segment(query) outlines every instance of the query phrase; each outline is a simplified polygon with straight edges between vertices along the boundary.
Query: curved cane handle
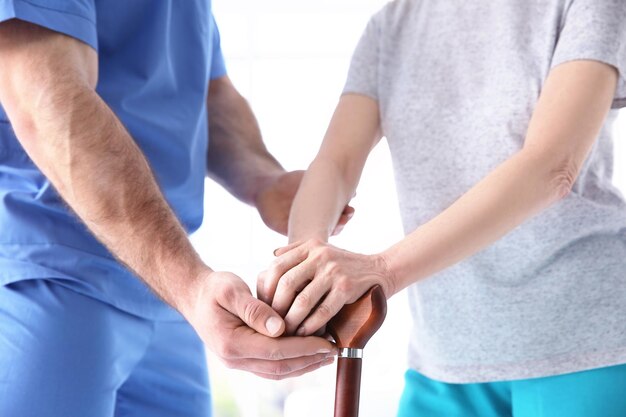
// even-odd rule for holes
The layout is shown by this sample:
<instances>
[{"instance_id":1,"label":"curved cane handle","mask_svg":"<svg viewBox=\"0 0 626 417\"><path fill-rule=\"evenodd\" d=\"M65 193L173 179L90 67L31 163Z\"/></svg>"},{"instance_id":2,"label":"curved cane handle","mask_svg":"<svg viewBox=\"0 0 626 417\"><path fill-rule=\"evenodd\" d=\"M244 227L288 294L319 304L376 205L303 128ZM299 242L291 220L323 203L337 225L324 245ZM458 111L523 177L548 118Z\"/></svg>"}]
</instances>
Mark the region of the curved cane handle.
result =
<instances>
[{"instance_id":1,"label":"curved cane handle","mask_svg":"<svg viewBox=\"0 0 626 417\"><path fill-rule=\"evenodd\" d=\"M342 310L329 322L327 327L328 331L334 338L338 348L346 348L363 349L369 340L382 325L386 315L386 299L382 289L378 284L372 288L357 301L355 303L344 306Z\"/></svg>"}]
</instances>

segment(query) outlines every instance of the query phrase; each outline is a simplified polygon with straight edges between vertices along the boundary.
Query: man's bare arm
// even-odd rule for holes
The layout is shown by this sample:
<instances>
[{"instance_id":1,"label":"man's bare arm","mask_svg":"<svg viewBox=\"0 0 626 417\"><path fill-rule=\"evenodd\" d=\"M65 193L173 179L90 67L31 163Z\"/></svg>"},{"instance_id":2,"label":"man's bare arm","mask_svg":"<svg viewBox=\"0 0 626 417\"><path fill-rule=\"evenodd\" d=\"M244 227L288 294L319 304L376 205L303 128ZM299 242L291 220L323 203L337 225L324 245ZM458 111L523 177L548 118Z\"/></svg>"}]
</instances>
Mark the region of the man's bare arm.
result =
<instances>
[{"instance_id":1,"label":"man's bare arm","mask_svg":"<svg viewBox=\"0 0 626 417\"><path fill-rule=\"evenodd\" d=\"M285 171L275 158L269 153L263 141L257 121L247 101L238 93L227 75L210 81L207 101L210 135L211 140L208 155L208 174L236 197L247 204L255 205L255 200L260 189L276 177L282 175ZM224 155L231 156L237 155L238 158L225 158Z\"/></svg>"},{"instance_id":2,"label":"man's bare arm","mask_svg":"<svg viewBox=\"0 0 626 417\"><path fill-rule=\"evenodd\" d=\"M284 326L282 320L270 307L253 297L249 289L239 277L226 272L214 272L201 261L159 189L146 159L117 118L94 90L97 80L97 55L90 47L74 39L28 23L14 20L0 23L0 100L23 147L34 162L54 185L61 196L94 234L124 263L143 279L166 301L181 311L205 342L227 365L270 378L279 378L301 374L327 363L332 355L332 345L320 338L296 339L276 339L268 336L280 335Z\"/></svg>"},{"instance_id":3,"label":"man's bare arm","mask_svg":"<svg viewBox=\"0 0 626 417\"><path fill-rule=\"evenodd\" d=\"M96 52L82 42L15 19L0 26L0 98L20 142L33 161L50 180L62 197L90 229L118 258L151 286L165 301L180 309L187 298L193 281L207 270L190 244L185 232L162 196L145 158L121 123L95 91L98 64Z\"/></svg>"}]
</instances>

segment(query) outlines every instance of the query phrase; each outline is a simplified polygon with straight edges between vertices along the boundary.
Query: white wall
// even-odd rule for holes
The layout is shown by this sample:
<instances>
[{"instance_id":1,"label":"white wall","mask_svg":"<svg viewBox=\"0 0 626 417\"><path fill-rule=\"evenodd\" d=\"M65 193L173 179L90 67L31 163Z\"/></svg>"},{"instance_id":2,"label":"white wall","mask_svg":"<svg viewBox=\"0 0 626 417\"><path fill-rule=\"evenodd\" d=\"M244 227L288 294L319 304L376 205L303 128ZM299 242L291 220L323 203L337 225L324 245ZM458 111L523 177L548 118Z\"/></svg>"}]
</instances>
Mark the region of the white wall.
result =
<instances>
[{"instance_id":1,"label":"white wall","mask_svg":"<svg viewBox=\"0 0 626 417\"><path fill-rule=\"evenodd\" d=\"M221 30L223 46L230 76L254 108L269 148L287 169L304 169L316 152L344 82L351 53L370 15L380 8L387 0L213 0L215 14ZM213 357L210 362L218 417L281 417L285 399L285 417L331 416L334 384L334 367L329 367L307 377L282 383L266 382L239 372L225 370ZM238 202L214 184L207 182L206 222L192 240L212 267L237 272L254 288L257 273L270 263L272 250L286 242L284 238L266 229L254 211ZM389 157L385 144L381 144L374 152L367 165L354 204L358 212L342 235L333 242L339 246L366 253L383 249L402 236ZM390 301L388 318L384 326L367 347L362 392L362 417L393 415L401 389L410 319L403 292ZM626 189L626 144L626 118L623 114L619 126L618 154L616 182Z\"/></svg>"}]
</instances>

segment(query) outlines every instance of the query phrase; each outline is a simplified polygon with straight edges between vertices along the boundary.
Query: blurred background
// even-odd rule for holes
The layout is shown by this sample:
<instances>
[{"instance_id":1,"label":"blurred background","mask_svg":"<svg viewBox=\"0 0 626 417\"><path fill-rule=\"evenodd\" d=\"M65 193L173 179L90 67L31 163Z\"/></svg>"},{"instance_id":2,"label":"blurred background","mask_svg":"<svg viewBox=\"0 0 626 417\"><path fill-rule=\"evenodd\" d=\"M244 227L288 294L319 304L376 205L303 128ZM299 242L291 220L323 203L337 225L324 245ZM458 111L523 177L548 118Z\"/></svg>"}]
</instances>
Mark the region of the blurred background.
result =
<instances>
[{"instance_id":1,"label":"blurred background","mask_svg":"<svg viewBox=\"0 0 626 417\"><path fill-rule=\"evenodd\" d=\"M230 77L252 106L259 121L268 148L288 170L306 168L316 153L343 86L352 52L370 16L382 7L388 0L213 0L214 13L221 31L223 48ZM306 376L282 382L267 381L236 371L226 369L219 361L209 355L215 417L315 417L332 415L335 369L332 365ZM207 181L204 225L193 237L193 242L206 261L216 269L234 271L255 288L257 274L271 263L273 249L286 244L286 238L269 231L253 209L238 202L214 183ZM402 237L402 233L388 149L383 140L370 157L353 203L357 213L340 237L333 238L333 244L356 252L373 253L384 249ZM405 293L400 293L390 300L387 321L366 348L361 393L361 417L394 416L403 385L410 319ZM615 181L623 191L626 187L626 112L622 112L617 128Z\"/></svg>"}]
</instances>

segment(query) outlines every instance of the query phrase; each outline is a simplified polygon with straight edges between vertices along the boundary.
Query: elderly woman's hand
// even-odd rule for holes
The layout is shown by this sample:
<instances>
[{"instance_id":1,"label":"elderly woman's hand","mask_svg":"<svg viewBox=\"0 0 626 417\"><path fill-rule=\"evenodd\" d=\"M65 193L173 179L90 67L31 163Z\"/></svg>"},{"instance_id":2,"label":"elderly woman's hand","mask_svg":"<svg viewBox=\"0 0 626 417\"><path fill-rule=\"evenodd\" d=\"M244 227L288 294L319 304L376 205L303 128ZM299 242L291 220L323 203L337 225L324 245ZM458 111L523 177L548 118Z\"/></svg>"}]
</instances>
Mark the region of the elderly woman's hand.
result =
<instances>
[{"instance_id":1,"label":"elderly woman's hand","mask_svg":"<svg viewBox=\"0 0 626 417\"><path fill-rule=\"evenodd\" d=\"M285 318L286 329L285 334L310 335L323 328L328 321L345 305L356 301L375 284L381 285L388 299L394 293L393 280L386 261L382 255L362 255L340 249L319 240L310 240L304 243L300 242L279 249L274 253L277 257L268 269L259 275L257 290L258 296Z\"/></svg>"}]
</instances>

